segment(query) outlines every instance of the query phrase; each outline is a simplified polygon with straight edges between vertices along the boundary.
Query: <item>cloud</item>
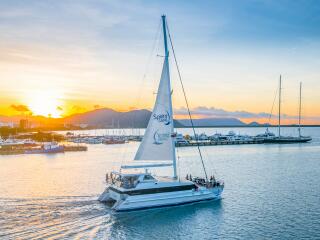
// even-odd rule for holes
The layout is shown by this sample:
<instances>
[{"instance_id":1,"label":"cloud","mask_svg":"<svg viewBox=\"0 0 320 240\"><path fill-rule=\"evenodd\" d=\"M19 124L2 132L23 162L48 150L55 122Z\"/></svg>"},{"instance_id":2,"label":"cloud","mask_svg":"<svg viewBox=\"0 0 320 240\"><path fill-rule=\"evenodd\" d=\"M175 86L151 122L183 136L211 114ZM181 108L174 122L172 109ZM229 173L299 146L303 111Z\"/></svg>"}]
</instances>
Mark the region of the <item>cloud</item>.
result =
<instances>
[{"instance_id":1,"label":"cloud","mask_svg":"<svg viewBox=\"0 0 320 240\"><path fill-rule=\"evenodd\" d=\"M98 104L97 104L93 106L95 110L96 109L100 109L104 107Z\"/></svg>"},{"instance_id":2,"label":"cloud","mask_svg":"<svg viewBox=\"0 0 320 240\"><path fill-rule=\"evenodd\" d=\"M72 111L75 112L85 112L86 110L86 108L76 105L75 104L72 108Z\"/></svg>"},{"instance_id":3,"label":"cloud","mask_svg":"<svg viewBox=\"0 0 320 240\"><path fill-rule=\"evenodd\" d=\"M263 112L259 113L253 113L246 111L230 111L218 108L212 107L199 106L192 109L191 108L191 113L194 115L200 115L204 117L211 117L222 118L226 117L243 118L268 118L270 114L268 113ZM181 115L186 115L187 113L187 109L185 108L180 108L175 110L175 113ZM271 116L274 117L274 115Z\"/></svg>"},{"instance_id":4,"label":"cloud","mask_svg":"<svg viewBox=\"0 0 320 240\"><path fill-rule=\"evenodd\" d=\"M24 105L18 105L12 104L10 107L16 111L21 112L30 112L30 108L29 110L28 106Z\"/></svg>"},{"instance_id":5,"label":"cloud","mask_svg":"<svg viewBox=\"0 0 320 240\"><path fill-rule=\"evenodd\" d=\"M266 113L266 112L255 113L241 110L237 111L230 111L218 108L212 107L199 106L192 109L191 110L192 115L196 115L207 118L228 118L249 119L265 119L271 117L276 119L277 115ZM175 114L180 115L186 115L186 117L188 113L186 108L182 107L183 108L175 109ZM297 119L298 117L299 116L283 114L282 113L282 117L286 119ZM304 117L304 119L316 120L320 120L320 117L316 116L311 116L309 117Z\"/></svg>"}]
</instances>

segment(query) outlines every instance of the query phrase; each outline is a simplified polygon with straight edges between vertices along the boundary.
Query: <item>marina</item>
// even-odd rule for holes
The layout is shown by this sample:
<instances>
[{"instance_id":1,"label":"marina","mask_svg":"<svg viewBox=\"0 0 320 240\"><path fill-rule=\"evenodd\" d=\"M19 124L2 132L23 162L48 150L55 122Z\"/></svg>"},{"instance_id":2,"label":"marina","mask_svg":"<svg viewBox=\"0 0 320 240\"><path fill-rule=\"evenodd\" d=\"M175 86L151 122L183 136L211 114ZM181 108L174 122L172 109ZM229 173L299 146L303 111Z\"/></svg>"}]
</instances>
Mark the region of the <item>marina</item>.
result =
<instances>
[{"instance_id":1,"label":"marina","mask_svg":"<svg viewBox=\"0 0 320 240\"><path fill-rule=\"evenodd\" d=\"M52 153L74 151L87 151L87 145L98 144L111 145L124 144L128 144L131 142L141 142L143 135L134 135L130 134L118 135L99 135L78 133L72 134L64 133L64 139L61 145L63 148L50 151L51 150L44 150L45 146L50 146L49 142L47 143L34 141L29 139L16 139L13 137L6 140L0 140L0 155L42 153ZM258 144L284 144L301 142L299 143L306 143L311 141L310 137L299 136L299 142L296 137L289 136L285 137L281 137L280 142L276 135L268 131L262 134L251 135L245 134L236 134L232 129L225 134L219 133L215 133L211 135L204 132L200 134L196 134L196 137L180 133L176 134L174 139L176 147L196 147L197 145L204 146L235 145ZM93 130L90 132L94 132L97 130ZM220 130L218 127L216 131Z\"/></svg>"},{"instance_id":2,"label":"marina","mask_svg":"<svg viewBox=\"0 0 320 240\"><path fill-rule=\"evenodd\" d=\"M200 141L196 141L180 142L176 142L176 146L179 147L190 147L199 145L202 146L208 146L227 145L231 145L250 144L261 144L266 143L265 140L255 139L251 139L253 140L220 140L214 141L216 140Z\"/></svg>"},{"instance_id":3,"label":"marina","mask_svg":"<svg viewBox=\"0 0 320 240\"><path fill-rule=\"evenodd\" d=\"M35 142L30 143L29 141L24 142L22 141L16 141L15 144L11 144L5 143L7 144L0 145L0 155L6 155L27 154L47 154L62 153L66 152L83 151L87 151L87 146L83 145L72 145L67 143L63 144L59 144L55 142L49 142L45 143Z\"/></svg>"},{"instance_id":4,"label":"marina","mask_svg":"<svg viewBox=\"0 0 320 240\"><path fill-rule=\"evenodd\" d=\"M198 144L202 146L228 145L241 144L253 144L276 143L282 143L277 140L277 136L272 133L267 131L262 134L253 135L243 134L237 134L232 130L225 134L217 133L210 135L208 135L204 132L200 134L196 134L196 137L192 136L188 134L182 135L184 134L179 133L175 135L175 145L178 147L182 147L195 146ZM95 135L91 136L78 134L80 135L74 135L70 138L67 138L67 141L74 143L99 144L108 142L109 140L108 144L122 144L132 142L138 142L142 141L142 135L130 135L132 134L124 135ZM296 137L289 136L285 138L288 140L283 143L290 143L289 139L293 140L291 143L295 143ZM312 140L306 137L307 138L301 137L301 142L307 142ZM258 128L262 130L264 129Z\"/></svg>"}]
</instances>

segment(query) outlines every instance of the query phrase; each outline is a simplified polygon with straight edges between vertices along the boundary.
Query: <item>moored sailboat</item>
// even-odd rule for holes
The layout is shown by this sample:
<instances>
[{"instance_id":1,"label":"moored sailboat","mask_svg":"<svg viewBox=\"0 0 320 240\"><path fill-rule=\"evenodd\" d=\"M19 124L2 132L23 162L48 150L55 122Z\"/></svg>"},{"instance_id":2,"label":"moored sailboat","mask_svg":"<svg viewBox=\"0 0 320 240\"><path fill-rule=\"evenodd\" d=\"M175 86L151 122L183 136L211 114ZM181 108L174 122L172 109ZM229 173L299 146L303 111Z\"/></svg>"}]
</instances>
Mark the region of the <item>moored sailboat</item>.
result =
<instances>
[{"instance_id":1,"label":"moored sailboat","mask_svg":"<svg viewBox=\"0 0 320 240\"><path fill-rule=\"evenodd\" d=\"M205 178L194 178L190 175L187 179L182 181L177 175L177 170L175 146L175 141L176 133L174 132L170 77L169 66L169 53L167 39L167 28L166 17L162 15L162 23L165 53L161 77L157 93L157 97L145 134L136 154L134 159L138 164L121 166L120 172L113 172L105 176L108 184L106 189L99 197L99 201L108 203L113 210L118 211L128 211L151 208L173 206L220 199L224 186L224 182L216 180L214 176L208 178L199 146L198 145L199 155L203 168L205 174ZM173 170L173 177L156 177L149 172L149 168L168 167L170 166ZM137 173L123 173L128 169L144 169L144 171ZM190 119L192 124L192 120L190 114Z\"/></svg>"},{"instance_id":2,"label":"moored sailboat","mask_svg":"<svg viewBox=\"0 0 320 240\"><path fill-rule=\"evenodd\" d=\"M301 98L302 84L300 81L299 96L299 120L298 131L299 135L298 137L288 136L282 136L281 133L281 95L282 83L281 76L280 74L279 85L279 106L278 111L279 109L278 118L278 136L273 136L265 139L264 141L267 143L303 143L311 141L313 139L309 136L302 136L301 133Z\"/></svg>"}]
</instances>

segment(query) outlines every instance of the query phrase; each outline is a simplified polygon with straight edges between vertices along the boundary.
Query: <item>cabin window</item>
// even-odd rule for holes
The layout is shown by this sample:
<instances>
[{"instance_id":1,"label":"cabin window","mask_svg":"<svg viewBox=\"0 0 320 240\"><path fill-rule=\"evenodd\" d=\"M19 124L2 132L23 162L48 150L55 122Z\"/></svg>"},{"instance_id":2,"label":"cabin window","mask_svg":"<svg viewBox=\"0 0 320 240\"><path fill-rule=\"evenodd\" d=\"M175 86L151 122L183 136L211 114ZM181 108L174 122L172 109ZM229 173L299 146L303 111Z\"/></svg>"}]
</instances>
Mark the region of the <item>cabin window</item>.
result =
<instances>
[{"instance_id":1,"label":"cabin window","mask_svg":"<svg viewBox=\"0 0 320 240\"><path fill-rule=\"evenodd\" d=\"M126 189L134 188L137 185L138 181L138 176L126 176L122 177L120 184L120 187L122 187Z\"/></svg>"},{"instance_id":2,"label":"cabin window","mask_svg":"<svg viewBox=\"0 0 320 240\"><path fill-rule=\"evenodd\" d=\"M154 178L150 175L145 175L144 178L144 180L153 180Z\"/></svg>"}]
</instances>

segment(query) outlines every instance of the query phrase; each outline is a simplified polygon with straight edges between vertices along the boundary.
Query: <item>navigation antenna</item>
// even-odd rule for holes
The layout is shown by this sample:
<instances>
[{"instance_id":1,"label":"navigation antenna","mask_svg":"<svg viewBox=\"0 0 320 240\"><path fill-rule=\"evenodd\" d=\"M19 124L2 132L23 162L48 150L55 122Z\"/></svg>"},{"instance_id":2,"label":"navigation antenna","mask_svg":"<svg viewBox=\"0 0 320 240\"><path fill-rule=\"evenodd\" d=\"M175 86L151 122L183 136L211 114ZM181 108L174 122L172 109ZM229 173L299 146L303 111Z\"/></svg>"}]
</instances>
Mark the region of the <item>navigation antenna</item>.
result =
<instances>
[{"instance_id":1,"label":"navigation antenna","mask_svg":"<svg viewBox=\"0 0 320 240\"><path fill-rule=\"evenodd\" d=\"M193 132L193 133L195 137L197 147L201 161L202 165L205 175L206 180L208 183L208 178L206 169L204 163L201 150L200 151L200 146L197 138L195 130L194 125L191 114L187 98L181 75L179 67L177 61L175 53L171 36L169 29L168 24L166 24L166 29L167 27L168 34L173 55L179 78L180 83L182 88L183 93L185 102L187 107L189 117Z\"/></svg>"}]
</instances>

